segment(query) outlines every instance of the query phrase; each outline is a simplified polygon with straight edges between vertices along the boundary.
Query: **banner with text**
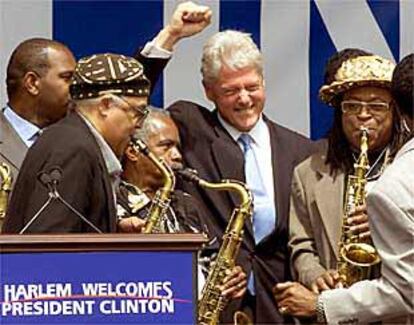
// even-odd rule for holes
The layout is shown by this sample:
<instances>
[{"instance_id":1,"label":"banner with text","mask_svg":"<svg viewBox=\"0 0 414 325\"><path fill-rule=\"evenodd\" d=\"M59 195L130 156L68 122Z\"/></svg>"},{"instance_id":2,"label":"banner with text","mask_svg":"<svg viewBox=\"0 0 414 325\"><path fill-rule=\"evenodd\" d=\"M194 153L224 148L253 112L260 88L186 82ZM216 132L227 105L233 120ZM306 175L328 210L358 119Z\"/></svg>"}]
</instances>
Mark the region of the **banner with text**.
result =
<instances>
[{"instance_id":1,"label":"banner with text","mask_svg":"<svg viewBox=\"0 0 414 325\"><path fill-rule=\"evenodd\" d=\"M45 253L23 254L1 254L0 308L1 324L150 324L194 324L196 278L193 277L193 256L191 252L97 252L92 253Z\"/></svg>"}]
</instances>

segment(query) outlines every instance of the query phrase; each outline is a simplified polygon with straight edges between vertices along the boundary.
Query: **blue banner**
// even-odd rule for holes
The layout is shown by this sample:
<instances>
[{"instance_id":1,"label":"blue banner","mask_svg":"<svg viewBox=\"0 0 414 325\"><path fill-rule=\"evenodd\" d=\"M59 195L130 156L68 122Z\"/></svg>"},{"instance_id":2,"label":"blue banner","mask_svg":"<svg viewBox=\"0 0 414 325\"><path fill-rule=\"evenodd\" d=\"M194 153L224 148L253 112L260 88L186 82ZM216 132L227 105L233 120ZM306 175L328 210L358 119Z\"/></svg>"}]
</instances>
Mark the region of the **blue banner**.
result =
<instances>
[{"instance_id":1,"label":"blue banner","mask_svg":"<svg viewBox=\"0 0 414 325\"><path fill-rule=\"evenodd\" d=\"M173 324L193 324L195 320L195 297L196 280L193 276L193 256L191 252L97 252L92 253L45 253L23 254L1 254L0 315L2 324Z\"/></svg>"}]
</instances>

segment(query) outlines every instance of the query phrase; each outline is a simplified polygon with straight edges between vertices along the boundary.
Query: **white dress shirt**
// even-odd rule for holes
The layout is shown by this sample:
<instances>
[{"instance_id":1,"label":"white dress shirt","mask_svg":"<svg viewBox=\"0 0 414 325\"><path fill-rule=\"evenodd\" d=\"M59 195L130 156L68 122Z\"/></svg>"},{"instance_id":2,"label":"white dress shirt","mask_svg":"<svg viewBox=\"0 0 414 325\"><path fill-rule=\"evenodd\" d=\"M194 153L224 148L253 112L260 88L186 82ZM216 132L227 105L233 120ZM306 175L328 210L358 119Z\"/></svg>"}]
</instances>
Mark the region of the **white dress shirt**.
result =
<instances>
[{"instance_id":1,"label":"white dress shirt","mask_svg":"<svg viewBox=\"0 0 414 325\"><path fill-rule=\"evenodd\" d=\"M37 126L33 124L21 117L8 106L6 106L3 113L5 117L25 144L27 147L31 147L37 138L41 129Z\"/></svg>"},{"instance_id":2,"label":"white dress shirt","mask_svg":"<svg viewBox=\"0 0 414 325\"><path fill-rule=\"evenodd\" d=\"M275 202L274 189L274 183L272 161L272 154L269 126L264 122L262 114L257 123L248 133L253 140L251 144L253 150L256 157L260 157L260 173L269 198L271 202ZM223 127L240 147L243 151L242 145L238 141L241 134L247 132L241 132L224 120L218 111L218 118ZM275 210L273 215L276 215Z\"/></svg>"}]
</instances>

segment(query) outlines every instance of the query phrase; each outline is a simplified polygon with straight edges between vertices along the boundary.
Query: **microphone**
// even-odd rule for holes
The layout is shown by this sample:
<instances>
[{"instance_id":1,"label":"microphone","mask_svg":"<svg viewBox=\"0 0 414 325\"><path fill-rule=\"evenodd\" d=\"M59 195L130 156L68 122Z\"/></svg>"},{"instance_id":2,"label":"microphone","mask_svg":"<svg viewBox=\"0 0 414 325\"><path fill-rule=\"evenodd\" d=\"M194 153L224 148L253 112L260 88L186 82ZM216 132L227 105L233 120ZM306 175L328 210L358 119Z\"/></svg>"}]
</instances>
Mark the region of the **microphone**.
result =
<instances>
[{"instance_id":1,"label":"microphone","mask_svg":"<svg viewBox=\"0 0 414 325\"><path fill-rule=\"evenodd\" d=\"M19 234L23 234L45 209L50 204L52 200L56 200L60 202L65 206L78 217L87 224L98 233L104 233L90 221L77 210L62 197L58 191L57 188L62 176L62 169L58 166L52 166L48 172L42 171L38 174L38 180L48 189L49 193L49 198L45 203L19 233Z\"/></svg>"},{"instance_id":2,"label":"microphone","mask_svg":"<svg viewBox=\"0 0 414 325\"><path fill-rule=\"evenodd\" d=\"M55 184L56 187L57 185L61 179L62 175L62 171L60 167L55 166L50 169L49 174L51 180L53 184Z\"/></svg>"},{"instance_id":3,"label":"microphone","mask_svg":"<svg viewBox=\"0 0 414 325\"><path fill-rule=\"evenodd\" d=\"M51 196L55 197L55 196L52 185L52 179L50 175L46 172L44 171L42 171L38 173L37 177L40 182L47 188L49 192L49 196Z\"/></svg>"}]
</instances>

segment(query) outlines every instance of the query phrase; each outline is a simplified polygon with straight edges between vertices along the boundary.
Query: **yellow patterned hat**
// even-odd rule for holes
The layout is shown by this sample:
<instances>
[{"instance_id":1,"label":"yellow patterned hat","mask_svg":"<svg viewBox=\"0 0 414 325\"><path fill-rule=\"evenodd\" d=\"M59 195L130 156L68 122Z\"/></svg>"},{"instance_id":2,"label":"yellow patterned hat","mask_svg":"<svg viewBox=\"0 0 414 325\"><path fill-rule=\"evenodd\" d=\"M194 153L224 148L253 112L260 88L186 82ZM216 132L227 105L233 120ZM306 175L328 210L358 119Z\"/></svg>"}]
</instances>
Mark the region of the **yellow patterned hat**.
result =
<instances>
[{"instance_id":1,"label":"yellow patterned hat","mask_svg":"<svg viewBox=\"0 0 414 325\"><path fill-rule=\"evenodd\" d=\"M394 63L379 56L373 55L368 56L361 56L350 59L342 63L342 64L335 74L335 80L331 84L322 86L319 91L319 96L322 101L329 105L334 106L333 103L337 97L337 96L350 89L355 87L366 86L373 86L386 88L390 88L391 84L392 74L395 67Z\"/></svg>"}]
</instances>

